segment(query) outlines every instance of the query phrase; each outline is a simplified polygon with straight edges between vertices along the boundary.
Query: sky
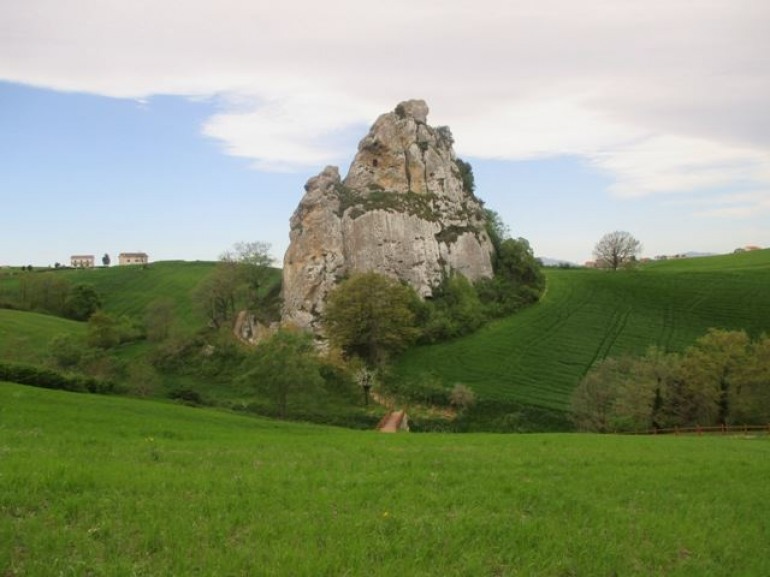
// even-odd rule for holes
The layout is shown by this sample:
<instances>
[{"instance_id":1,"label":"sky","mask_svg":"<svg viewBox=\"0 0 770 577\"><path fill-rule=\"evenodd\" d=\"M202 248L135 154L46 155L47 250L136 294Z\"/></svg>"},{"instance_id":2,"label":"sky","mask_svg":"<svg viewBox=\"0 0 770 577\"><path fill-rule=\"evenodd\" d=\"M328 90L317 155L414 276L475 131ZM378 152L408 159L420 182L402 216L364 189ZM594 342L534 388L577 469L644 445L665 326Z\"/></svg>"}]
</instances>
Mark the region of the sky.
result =
<instances>
[{"instance_id":1,"label":"sky","mask_svg":"<svg viewBox=\"0 0 770 577\"><path fill-rule=\"evenodd\" d=\"M603 233L625 229L642 242L644 257L691 251L725 253L746 245L770 246L770 4L767 0L397 0L370 2L363 0L217 0L131 0L3 0L0 13L0 265L66 265L73 254L111 255L115 263L119 252L147 252L152 260L213 260L238 241L268 241L279 265L289 242L289 218L303 195L305 182L331 163L346 173L361 138L378 116L411 97L425 99L430 108L428 124L451 126L457 155L473 164L477 195L502 216L513 236L528 239L536 255L583 263Z\"/></svg>"}]
</instances>

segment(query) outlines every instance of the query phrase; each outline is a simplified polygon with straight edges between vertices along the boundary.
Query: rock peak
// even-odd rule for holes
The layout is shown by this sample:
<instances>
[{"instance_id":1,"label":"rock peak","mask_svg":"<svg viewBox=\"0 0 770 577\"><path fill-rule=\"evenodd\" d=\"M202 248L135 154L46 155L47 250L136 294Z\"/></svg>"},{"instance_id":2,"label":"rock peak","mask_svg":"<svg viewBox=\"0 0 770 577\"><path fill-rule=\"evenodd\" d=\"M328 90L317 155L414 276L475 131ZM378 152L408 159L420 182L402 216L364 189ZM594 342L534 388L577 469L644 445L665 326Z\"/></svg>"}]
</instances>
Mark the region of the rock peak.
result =
<instances>
[{"instance_id":1,"label":"rock peak","mask_svg":"<svg viewBox=\"0 0 770 577\"><path fill-rule=\"evenodd\" d=\"M429 108L427 104L424 100L416 99L404 101L397 105L394 112L401 118L411 118L418 122L425 124L427 121L427 116L429 112Z\"/></svg>"},{"instance_id":2,"label":"rock peak","mask_svg":"<svg viewBox=\"0 0 770 577\"><path fill-rule=\"evenodd\" d=\"M458 161L452 148L453 140L448 128L433 128L426 123L429 108L423 100L409 100L399 104L393 111L380 116L359 144L357 153L343 181L336 167L327 167L305 185L305 194L291 219L290 245L285 255L283 273L284 320L322 333L321 319L327 294L343 278L357 272L375 271L408 282L422 297L429 297L446 275L456 271L472 280L492 276L492 245L486 232L486 217L481 203L474 195L466 164Z\"/></svg>"}]
</instances>

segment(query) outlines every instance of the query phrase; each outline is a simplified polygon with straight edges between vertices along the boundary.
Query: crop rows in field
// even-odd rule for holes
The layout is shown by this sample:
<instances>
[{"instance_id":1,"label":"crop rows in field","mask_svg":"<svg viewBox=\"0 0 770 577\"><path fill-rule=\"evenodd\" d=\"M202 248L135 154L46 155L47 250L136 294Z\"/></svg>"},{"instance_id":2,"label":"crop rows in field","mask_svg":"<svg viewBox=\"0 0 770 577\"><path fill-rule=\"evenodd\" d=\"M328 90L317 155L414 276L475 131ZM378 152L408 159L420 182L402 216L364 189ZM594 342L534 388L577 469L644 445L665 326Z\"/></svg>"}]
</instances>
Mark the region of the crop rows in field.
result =
<instances>
[{"instance_id":1,"label":"crop rows in field","mask_svg":"<svg viewBox=\"0 0 770 577\"><path fill-rule=\"evenodd\" d=\"M518 314L494 323L475 334L449 343L417 348L404 356L397 367L397 375L415 377L422 373L434 373L448 386L459 381L471 386L481 398L509 400L556 409L566 409L570 393L582 377L596 361L623 353L640 354L652 345L671 351L682 351L709 328L744 329L755 337L770 328L770 250L754 254L707 258L650 265L635 271L548 270L548 291L539 304Z\"/></svg>"}]
</instances>

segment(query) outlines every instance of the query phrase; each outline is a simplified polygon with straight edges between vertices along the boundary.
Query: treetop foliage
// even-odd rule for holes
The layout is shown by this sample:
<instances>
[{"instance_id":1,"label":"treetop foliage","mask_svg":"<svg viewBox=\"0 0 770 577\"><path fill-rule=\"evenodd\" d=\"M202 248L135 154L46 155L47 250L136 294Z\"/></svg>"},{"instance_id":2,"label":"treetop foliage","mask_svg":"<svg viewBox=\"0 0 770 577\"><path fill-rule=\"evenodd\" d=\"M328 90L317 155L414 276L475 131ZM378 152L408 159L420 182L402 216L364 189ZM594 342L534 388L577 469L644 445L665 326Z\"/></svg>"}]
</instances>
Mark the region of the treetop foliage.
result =
<instances>
[{"instance_id":1,"label":"treetop foliage","mask_svg":"<svg viewBox=\"0 0 770 577\"><path fill-rule=\"evenodd\" d=\"M350 356L358 356L371 365L381 365L392 355L404 350L418 338L420 332L416 325L417 314L421 306L419 298L412 288L393 279L373 272L355 274L341 283L329 294L324 317L326 332L332 344L339 347Z\"/></svg>"}]
</instances>

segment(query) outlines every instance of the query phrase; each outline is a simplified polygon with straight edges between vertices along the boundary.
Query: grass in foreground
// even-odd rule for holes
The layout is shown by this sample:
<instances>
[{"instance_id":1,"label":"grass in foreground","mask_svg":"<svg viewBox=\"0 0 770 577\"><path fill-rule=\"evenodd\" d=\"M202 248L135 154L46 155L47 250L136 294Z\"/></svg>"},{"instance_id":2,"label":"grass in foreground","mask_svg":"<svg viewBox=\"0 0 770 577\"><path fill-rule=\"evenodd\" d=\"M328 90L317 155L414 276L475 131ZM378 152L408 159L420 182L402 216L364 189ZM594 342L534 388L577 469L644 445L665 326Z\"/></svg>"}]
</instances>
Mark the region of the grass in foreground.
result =
<instances>
[{"instance_id":1,"label":"grass in foreground","mask_svg":"<svg viewBox=\"0 0 770 577\"><path fill-rule=\"evenodd\" d=\"M577 435L383 435L268 421L144 401L70 394L1 383L0 388L0 572L4 575L407 575L769 575L770 440L729 437L624 437Z\"/></svg>"}]
</instances>

